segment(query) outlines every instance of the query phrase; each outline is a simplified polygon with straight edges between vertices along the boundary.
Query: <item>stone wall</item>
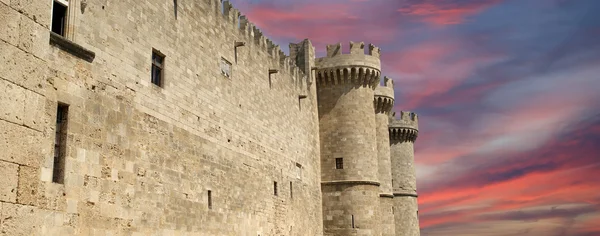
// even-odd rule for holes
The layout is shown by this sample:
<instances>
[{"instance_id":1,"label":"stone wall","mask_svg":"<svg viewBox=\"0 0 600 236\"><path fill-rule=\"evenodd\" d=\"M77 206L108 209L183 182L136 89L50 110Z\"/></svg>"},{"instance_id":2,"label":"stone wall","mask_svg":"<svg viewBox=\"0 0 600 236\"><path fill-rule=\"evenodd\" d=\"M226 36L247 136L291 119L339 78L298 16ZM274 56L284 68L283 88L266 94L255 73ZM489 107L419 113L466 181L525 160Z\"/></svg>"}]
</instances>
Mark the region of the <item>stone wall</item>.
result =
<instances>
[{"instance_id":1,"label":"stone wall","mask_svg":"<svg viewBox=\"0 0 600 236\"><path fill-rule=\"evenodd\" d=\"M238 11L225 4L224 17L217 0L191 1L152 1L114 0L92 1L70 1L69 39L96 54L93 62L89 63L49 44L50 1L0 0L0 108L0 171L4 176L0 189L0 235L312 235L323 235L320 181L319 132L315 85L306 73L314 63L314 50L307 42L296 58L288 58L243 17L238 29ZM56 111L58 102L69 105L67 130L65 176L64 184L52 183ZM151 54L153 49L165 54L165 80L162 88L150 83ZM225 78L218 67L222 57L232 63L232 77ZM300 58L307 67L297 68L294 61ZM212 191L212 210L208 206L208 191ZM234 48L234 42L246 42L245 46ZM278 193L274 195L274 182L278 182ZM279 69L278 73L269 75L269 69Z\"/></svg>"}]
</instances>

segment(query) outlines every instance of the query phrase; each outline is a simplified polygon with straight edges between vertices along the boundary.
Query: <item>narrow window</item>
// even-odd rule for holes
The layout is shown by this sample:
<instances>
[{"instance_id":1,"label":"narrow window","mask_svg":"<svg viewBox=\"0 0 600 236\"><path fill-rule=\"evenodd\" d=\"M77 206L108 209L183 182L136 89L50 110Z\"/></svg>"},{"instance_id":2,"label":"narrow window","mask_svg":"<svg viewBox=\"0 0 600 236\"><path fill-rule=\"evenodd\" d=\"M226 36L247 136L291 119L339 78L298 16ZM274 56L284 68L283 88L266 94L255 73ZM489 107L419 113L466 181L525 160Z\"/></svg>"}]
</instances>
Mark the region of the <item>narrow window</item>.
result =
<instances>
[{"instance_id":1,"label":"narrow window","mask_svg":"<svg viewBox=\"0 0 600 236\"><path fill-rule=\"evenodd\" d=\"M343 169L343 158L337 158L335 159L336 163L336 169Z\"/></svg>"},{"instance_id":2,"label":"narrow window","mask_svg":"<svg viewBox=\"0 0 600 236\"><path fill-rule=\"evenodd\" d=\"M68 105L62 104L58 104L57 113L55 136L54 154L53 169L52 182L57 183L64 184L65 151L66 153L66 136L68 116Z\"/></svg>"},{"instance_id":3,"label":"narrow window","mask_svg":"<svg viewBox=\"0 0 600 236\"><path fill-rule=\"evenodd\" d=\"M352 228L355 228L355 222L354 215L351 216L352 223L351 221L352 225Z\"/></svg>"},{"instance_id":4,"label":"narrow window","mask_svg":"<svg viewBox=\"0 0 600 236\"><path fill-rule=\"evenodd\" d=\"M293 184L290 180L290 198L294 199L293 198Z\"/></svg>"},{"instance_id":5,"label":"narrow window","mask_svg":"<svg viewBox=\"0 0 600 236\"><path fill-rule=\"evenodd\" d=\"M212 209L212 194L211 190L208 190L207 194L208 198L208 209Z\"/></svg>"},{"instance_id":6,"label":"narrow window","mask_svg":"<svg viewBox=\"0 0 600 236\"><path fill-rule=\"evenodd\" d=\"M174 8L174 13L175 19L177 19L178 11L177 7L178 8L177 0L173 0Z\"/></svg>"},{"instance_id":7,"label":"narrow window","mask_svg":"<svg viewBox=\"0 0 600 236\"><path fill-rule=\"evenodd\" d=\"M277 196L278 196L277 183L275 180L274 185L274 195Z\"/></svg>"},{"instance_id":8,"label":"narrow window","mask_svg":"<svg viewBox=\"0 0 600 236\"><path fill-rule=\"evenodd\" d=\"M164 86L163 85L164 65L164 60L165 56L159 52L155 50L153 50L152 55L152 69L151 74L152 72L151 82L156 85L160 87Z\"/></svg>"},{"instance_id":9,"label":"narrow window","mask_svg":"<svg viewBox=\"0 0 600 236\"><path fill-rule=\"evenodd\" d=\"M68 4L69 3L65 0L54 0L53 2L52 13L52 24L51 22L52 32L53 32L60 35L64 37L65 35Z\"/></svg>"}]
</instances>

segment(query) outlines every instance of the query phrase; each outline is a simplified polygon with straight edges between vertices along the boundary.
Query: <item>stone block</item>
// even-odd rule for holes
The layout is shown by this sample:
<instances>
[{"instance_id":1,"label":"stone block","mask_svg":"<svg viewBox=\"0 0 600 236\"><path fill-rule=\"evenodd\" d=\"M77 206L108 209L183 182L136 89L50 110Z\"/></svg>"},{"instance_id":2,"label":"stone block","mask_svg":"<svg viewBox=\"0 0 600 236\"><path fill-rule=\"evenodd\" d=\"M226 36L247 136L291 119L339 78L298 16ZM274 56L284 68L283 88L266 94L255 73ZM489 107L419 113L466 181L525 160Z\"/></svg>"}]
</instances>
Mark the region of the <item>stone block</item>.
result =
<instances>
[{"instance_id":1,"label":"stone block","mask_svg":"<svg viewBox=\"0 0 600 236\"><path fill-rule=\"evenodd\" d=\"M2 180L0 184L0 201L5 202L16 202L16 198L18 182L18 171L19 165L11 163L2 161L0 161L0 172L3 176Z\"/></svg>"},{"instance_id":2,"label":"stone block","mask_svg":"<svg viewBox=\"0 0 600 236\"><path fill-rule=\"evenodd\" d=\"M23 120L23 124L28 127L32 128L39 131L43 131L45 127L51 127L49 122L53 120L50 114L44 113L47 105L45 97L37 93L27 90L24 92L25 98Z\"/></svg>"},{"instance_id":3,"label":"stone block","mask_svg":"<svg viewBox=\"0 0 600 236\"><path fill-rule=\"evenodd\" d=\"M13 82L33 91L41 92L44 86L47 72L47 64L42 60L15 47L4 42L0 41L0 62L0 71L2 71L0 77Z\"/></svg>"},{"instance_id":4,"label":"stone block","mask_svg":"<svg viewBox=\"0 0 600 236\"><path fill-rule=\"evenodd\" d=\"M20 33L18 46L23 50L32 54L40 58L45 58L48 52L49 44L49 40L50 34L48 29L42 25L38 24L31 19L25 16L21 16L19 32Z\"/></svg>"},{"instance_id":5,"label":"stone block","mask_svg":"<svg viewBox=\"0 0 600 236\"><path fill-rule=\"evenodd\" d=\"M0 95L0 107L3 107L0 111L0 119L4 119L14 123L21 124L25 113L24 109L25 97L25 89L19 86L9 82L5 80L0 79L0 88L3 92Z\"/></svg>"},{"instance_id":6,"label":"stone block","mask_svg":"<svg viewBox=\"0 0 600 236\"><path fill-rule=\"evenodd\" d=\"M37 202L39 193L40 181L39 172L39 168L30 167L26 166L20 166L19 169L18 185L17 198L17 202L20 204L37 206Z\"/></svg>"},{"instance_id":7,"label":"stone block","mask_svg":"<svg viewBox=\"0 0 600 236\"><path fill-rule=\"evenodd\" d=\"M0 203L2 206L0 229L0 236L27 236L36 235L36 232L40 229L41 225L37 216L38 211L34 207L9 203Z\"/></svg>"},{"instance_id":8,"label":"stone block","mask_svg":"<svg viewBox=\"0 0 600 236\"><path fill-rule=\"evenodd\" d=\"M14 10L7 5L0 4L0 25L3 25L0 28L0 39L1 39L13 45L17 45L19 37L19 25L20 17L17 11ZM7 1L9 0L2 0Z\"/></svg>"},{"instance_id":9,"label":"stone block","mask_svg":"<svg viewBox=\"0 0 600 236\"><path fill-rule=\"evenodd\" d=\"M23 13L23 14L31 19L37 23L48 28L49 28L51 15L52 3L54 1L30 0L10 0L10 6L18 11Z\"/></svg>"},{"instance_id":10,"label":"stone block","mask_svg":"<svg viewBox=\"0 0 600 236\"><path fill-rule=\"evenodd\" d=\"M50 149L52 144L43 138L43 134L41 132L35 131L26 127L0 120L0 150L3 150L0 154L0 160L4 160L22 165L31 166L39 166L40 161L43 157L42 152L44 145L51 145L45 149Z\"/></svg>"}]
</instances>

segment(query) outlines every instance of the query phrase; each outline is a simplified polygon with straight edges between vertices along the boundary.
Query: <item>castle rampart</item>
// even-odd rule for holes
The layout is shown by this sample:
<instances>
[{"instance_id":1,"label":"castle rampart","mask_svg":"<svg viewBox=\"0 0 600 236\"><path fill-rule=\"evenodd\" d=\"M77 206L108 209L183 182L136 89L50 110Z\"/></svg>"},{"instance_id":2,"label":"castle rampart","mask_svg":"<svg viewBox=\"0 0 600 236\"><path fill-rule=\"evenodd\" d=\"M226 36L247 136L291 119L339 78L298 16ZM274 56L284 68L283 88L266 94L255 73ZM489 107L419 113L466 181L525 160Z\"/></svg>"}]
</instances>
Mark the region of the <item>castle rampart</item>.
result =
<instances>
[{"instance_id":1,"label":"castle rampart","mask_svg":"<svg viewBox=\"0 0 600 236\"><path fill-rule=\"evenodd\" d=\"M315 59L315 50L309 40L290 44L289 57L245 16L227 1L211 0L189 1L117 1L55 0L61 4L68 3L63 33L53 33L53 1L0 1L0 12L6 24L0 26L0 137L0 171L5 177L0 189L0 231L8 235L246 235L250 236L289 235L380 235L382 221L380 198L388 192L389 181L381 177L380 153L382 121L375 109L390 112L394 89L389 84L377 89L380 79L380 49L372 45L353 43L349 54L341 54L341 44L330 46L326 57ZM335 169L337 157L343 158L343 169Z\"/></svg>"}]
</instances>

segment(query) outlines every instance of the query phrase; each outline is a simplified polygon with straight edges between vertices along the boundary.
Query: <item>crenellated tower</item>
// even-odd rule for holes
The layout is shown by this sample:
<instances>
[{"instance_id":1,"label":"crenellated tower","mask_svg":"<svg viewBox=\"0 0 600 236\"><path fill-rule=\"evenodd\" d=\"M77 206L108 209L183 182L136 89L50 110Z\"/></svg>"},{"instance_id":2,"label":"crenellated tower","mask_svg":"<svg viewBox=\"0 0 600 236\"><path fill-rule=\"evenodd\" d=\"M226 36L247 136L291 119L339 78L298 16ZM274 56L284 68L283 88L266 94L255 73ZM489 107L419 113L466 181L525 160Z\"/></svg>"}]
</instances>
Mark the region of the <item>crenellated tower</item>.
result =
<instances>
[{"instance_id":1,"label":"crenellated tower","mask_svg":"<svg viewBox=\"0 0 600 236\"><path fill-rule=\"evenodd\" d=\"M402 111L398 120L393 113L391 117L389 127L389 133L391 157L391 164L393 184L395 231L396 235L409 236L419 236L420 232L418 218L418 210L416 186L416 176L414 162L414 143L418 135L418 118L415 113Z\"/></svg>"},{"instance_id":2,"label":"crenellated tower","mask_svg":"<svg viewBox=\"0 0 600 236\"><path fill-rule=\"evenodd\" d=\"M376 123L377 147L378 169L379 167L378 177L380 184L380 215L381 233L385 236L395 236L395 231L393 211L393 198L391 165L390 146L390 142L388 130L390 112L394 104L394 95L393 80L387 77L384 77L384 85L380 86L375 89L374 103Z\"/></svg>"},{"instance_id":3,"label":"crenellated tower","mask_svg":"<svg viewBox=\"0 0 600 236\"><path fill-rule=\"evenodd\" d=\"M324 235L338 235L342 236L357 235L380 235L379 198L380 188L378 169L376 124L373 101L374 91L380 80L380 67L379 48L370 45L368 54L364 53L364 43L358 43L350 42L350 54L341 54L341 44L327 45L327 56L316 60L316 74L321 151L321 167Z\"/></svg>"}]
</instances>

